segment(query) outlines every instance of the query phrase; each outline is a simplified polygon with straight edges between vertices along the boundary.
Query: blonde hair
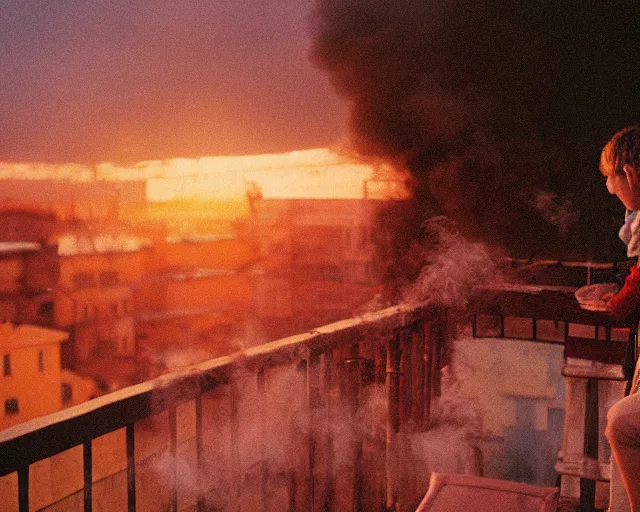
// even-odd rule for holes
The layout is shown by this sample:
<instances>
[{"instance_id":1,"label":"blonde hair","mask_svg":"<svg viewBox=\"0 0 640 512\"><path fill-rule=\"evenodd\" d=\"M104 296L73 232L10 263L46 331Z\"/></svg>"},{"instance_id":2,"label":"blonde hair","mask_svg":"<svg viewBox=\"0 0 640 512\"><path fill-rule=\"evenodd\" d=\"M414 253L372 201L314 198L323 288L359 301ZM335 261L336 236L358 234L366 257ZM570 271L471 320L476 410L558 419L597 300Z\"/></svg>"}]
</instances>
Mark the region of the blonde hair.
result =
<instances>
[{"instance_id":1,"label":"blonde hair","mask_svg":"<svg viewBox=\"0 0 640 512\"><path fill-rule=\"evenodd\" d=\"M601 154L599 168L604 176L609 176L617 172L622 172L622 167L627 163L640 171L640 126L632 126L623 129L616 133L604 147Z\"/></svg>"}]
</instances>

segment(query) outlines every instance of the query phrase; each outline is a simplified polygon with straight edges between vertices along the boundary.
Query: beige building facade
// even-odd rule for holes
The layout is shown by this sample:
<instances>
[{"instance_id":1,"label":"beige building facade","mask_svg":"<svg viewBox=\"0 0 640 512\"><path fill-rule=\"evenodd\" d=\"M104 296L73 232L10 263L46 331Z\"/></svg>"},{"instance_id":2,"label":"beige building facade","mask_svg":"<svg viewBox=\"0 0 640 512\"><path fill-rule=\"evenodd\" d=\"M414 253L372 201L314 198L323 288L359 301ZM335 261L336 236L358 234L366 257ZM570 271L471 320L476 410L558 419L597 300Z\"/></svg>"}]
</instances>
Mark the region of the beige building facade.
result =
<instances>
[{"instance_id":1,"label":"beige building facade","mask_svg":"<svg viewBox=\"0 0 640 512\"><path fill-rule=\"evenodd\" d=\"M91 381L82 378L71 372L61 370L60 345L69 337L66 332L32 325L5 323L0 324L0 353L2 357L0 379L0 402L2 409L0 417L0 429L4 429L31 419L49 414L71 405L85 401L96 395L97 391Z\"/></svg>"}]
</instances>

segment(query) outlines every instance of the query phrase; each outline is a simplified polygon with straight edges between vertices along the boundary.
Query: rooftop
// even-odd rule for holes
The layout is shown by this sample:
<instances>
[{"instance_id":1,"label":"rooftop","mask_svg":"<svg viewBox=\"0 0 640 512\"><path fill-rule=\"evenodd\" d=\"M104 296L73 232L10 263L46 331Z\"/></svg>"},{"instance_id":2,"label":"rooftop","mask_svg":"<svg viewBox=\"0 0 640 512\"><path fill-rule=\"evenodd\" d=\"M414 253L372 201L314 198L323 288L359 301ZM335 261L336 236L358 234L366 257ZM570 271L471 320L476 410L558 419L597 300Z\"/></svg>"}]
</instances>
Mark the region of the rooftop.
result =
<instances>
[{"instance_id":1,"label":"rooftop","mask_svg":"<svg viewBox=\"0 0 640 512\"><path fill-rule=\"evenodd\" d=\"M35 346L60 343L66 340L69 336L67 332L33 325L21 324L15 324L8 322L0 324L0 346L5 349L18 348L22 348L30 346Z\"/></svg>"},{"instance_id":2,"label":"rooftop","mask_svg":"<svg viewBox=\"0 0 640 512\"><path fill-rule=\"evenodd\" d=\"M212 242L226 240L232 240L236 239L235 235L231 234L198 234L196 235L174 236L169 236L164 240L168 243L190 243L194 244Z\"/></svg>"},{"instance_id":3,"label":"rooftop","mask_svg":"<svg viewBox=\"0 0 640 512\"><path fill-rule=\"evenodd\" d=\"M63 256L102 254L118 252L127 253L140 251L151 246L152 242L150 240L125 234L113 234L85 235L73 233L69 233L60 236L58 240L58 255Z\"/></svg>"}]
</instances>

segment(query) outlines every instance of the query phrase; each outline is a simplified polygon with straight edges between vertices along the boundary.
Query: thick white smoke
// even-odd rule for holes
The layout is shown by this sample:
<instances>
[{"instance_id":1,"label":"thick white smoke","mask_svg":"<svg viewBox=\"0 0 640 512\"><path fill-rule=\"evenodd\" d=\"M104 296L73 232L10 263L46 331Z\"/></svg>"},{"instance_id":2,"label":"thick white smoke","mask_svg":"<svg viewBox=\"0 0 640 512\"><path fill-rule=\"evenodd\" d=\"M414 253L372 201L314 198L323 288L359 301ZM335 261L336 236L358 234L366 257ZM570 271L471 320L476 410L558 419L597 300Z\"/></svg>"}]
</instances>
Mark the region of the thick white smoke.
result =
<instances>
[{"instance_id":1,"label":"thick white smoke","mask_svg":"<svg viewBox=\"0 0 640 512\"><path fill-rule=\"evenodd\" d=\"M427 235L421 246L420 256L424 263L417 280L404 290L404 301L411 303L426 302L440 305L458 310L464 310L473 286L485 283L503 280L503 276L497 265L491 249L485 244L469 240L456 230L455 225L445 217L436 217L427 220L425 224Z\"/></svg>"}]
</instances>

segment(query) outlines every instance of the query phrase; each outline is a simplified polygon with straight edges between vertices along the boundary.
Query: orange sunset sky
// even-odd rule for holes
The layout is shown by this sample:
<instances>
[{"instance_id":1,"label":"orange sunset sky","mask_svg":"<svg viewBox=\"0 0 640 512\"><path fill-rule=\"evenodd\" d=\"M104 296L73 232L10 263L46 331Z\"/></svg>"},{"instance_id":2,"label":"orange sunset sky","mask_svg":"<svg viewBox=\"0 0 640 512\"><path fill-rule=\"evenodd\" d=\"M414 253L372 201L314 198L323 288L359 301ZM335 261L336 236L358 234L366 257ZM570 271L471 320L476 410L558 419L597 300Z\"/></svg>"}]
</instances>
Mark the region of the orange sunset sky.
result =
<instances>
[{"instance_id":1,"label":"orange sunset sky","mask_svg":"<svg viewBox=\"0 0 640 512\"><path fill-rule=\"evenodd\" d=\"M99 1L49 0L45 2L4 1L0 21L0 162L76 163L93 166L107 161L125 167L141 161L211 156L274 153L334 145L344 139L346 106L335 94L326 76L308 61L312 0L276 0L269 2L255 2L183 0L179 2L131 0Z\"/></svg>"}]
</instances>

